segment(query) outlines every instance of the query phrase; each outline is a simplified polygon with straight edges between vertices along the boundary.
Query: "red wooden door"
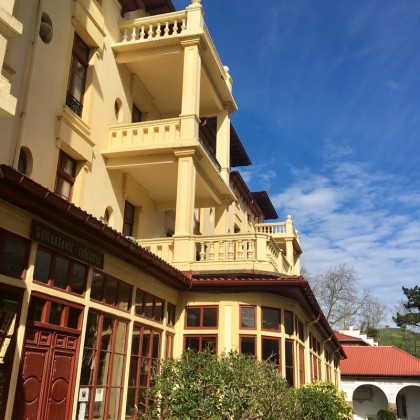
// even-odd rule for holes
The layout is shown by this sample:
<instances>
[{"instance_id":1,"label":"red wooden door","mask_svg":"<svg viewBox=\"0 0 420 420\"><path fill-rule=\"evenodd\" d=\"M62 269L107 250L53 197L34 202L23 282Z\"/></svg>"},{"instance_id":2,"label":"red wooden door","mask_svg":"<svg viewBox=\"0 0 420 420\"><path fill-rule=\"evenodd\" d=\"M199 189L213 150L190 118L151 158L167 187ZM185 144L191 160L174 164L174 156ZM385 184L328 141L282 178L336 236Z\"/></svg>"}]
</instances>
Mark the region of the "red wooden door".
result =
<instances>
[{"instance_id":1,"label":"red wooden door","mask_svg":"<svg viewBox=\"0 0 420 420\"><path fill-rule=\"evenodd\" d=\"M76 354L78 343L78 337L73 334L33 327L28 327L21 367L21 374L15 400L14 420L65 420L70 418L74 383L74 377Z\"/></svg>"}]
</instances>

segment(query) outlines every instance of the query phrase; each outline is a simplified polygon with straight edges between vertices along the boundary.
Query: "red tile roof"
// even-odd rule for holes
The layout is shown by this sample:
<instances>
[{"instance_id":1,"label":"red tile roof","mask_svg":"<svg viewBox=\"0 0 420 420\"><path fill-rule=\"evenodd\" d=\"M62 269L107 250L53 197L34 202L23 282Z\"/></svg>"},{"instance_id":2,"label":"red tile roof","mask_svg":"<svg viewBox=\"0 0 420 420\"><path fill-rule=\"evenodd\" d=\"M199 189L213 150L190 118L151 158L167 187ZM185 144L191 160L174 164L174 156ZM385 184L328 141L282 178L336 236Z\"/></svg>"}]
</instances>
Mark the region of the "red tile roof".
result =
<instances>
[{"instance_id":1,"label":"red tile roof","mask_svg":"<svg viewBox=\"0 0 420 420\"><path fill-rule=\"evenodd\" d=\"M341 361L340 366L341 374L344 376L348 375L355 376L420 376L420 359L413 356L400 349L393 346L343 346L344 350L347 355L347 359Z\"/></svg>"},{"instance_id":2,"label":"red tile roof","mask_svg":"<svg viewBox=\"0 0 420 420\"><path fill-rule=\"evenodd\" d=\"M369 344L365 342L362 338L350 336L339 332L335 332L335 335L340 343L343 345L347 345L351 344L353 345L368 346Z\"/></svg>"}]
</instances>

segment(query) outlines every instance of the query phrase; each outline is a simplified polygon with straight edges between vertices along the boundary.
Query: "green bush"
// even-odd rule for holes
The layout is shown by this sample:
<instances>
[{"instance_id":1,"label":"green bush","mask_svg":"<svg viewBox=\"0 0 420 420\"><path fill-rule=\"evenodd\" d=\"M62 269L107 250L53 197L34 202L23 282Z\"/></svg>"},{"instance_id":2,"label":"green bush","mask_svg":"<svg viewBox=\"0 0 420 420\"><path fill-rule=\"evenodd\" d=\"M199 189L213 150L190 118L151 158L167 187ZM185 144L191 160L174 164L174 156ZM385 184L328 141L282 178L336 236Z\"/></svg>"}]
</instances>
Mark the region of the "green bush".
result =
<instances>
[{"instance_id":1,"label":"green bush","mask_svg":"<svg viewBox=\"0 0 420 420\"><path fill-rule=\"evenodd\" d=\"M317 381L306 385L298 390L298 397L303 411L304 419L341 420L352 420L353 418L351 409L345 400L345 395L343 391L340 391L330 382ZM315 390L318 394L311 392Z\"/></svg>"},{"instance_id":2,"label":"green bush","mask_svg":"<svg viewBox=\"0 0 420 420\"><path fill-rule=\"evenodd\" d=\"M188 351L179 359L172 359L163 361L159 373L154 374L154 387L150 390L148 406L140 417L144 419L155 419L162 418L166 420L183 419L212 419L217 420L236 419L295 420L301 418L300 408L295 397L295 392L279 374L278 369L267 362L258 361L254 358L236 353L223 354L218 357L207 350L200 353Z\"/></svg>"},{"instance_id":3,"label":"green bush","mask_svg":"<svg viewBox=\"0 0 420 420\"><path fill-rule=\"evenodd\" d=\"M397 420L397 415L389 410L385 409L382 409L378 411L377 416L377 420Z\"/></svg>"}]
</instances>

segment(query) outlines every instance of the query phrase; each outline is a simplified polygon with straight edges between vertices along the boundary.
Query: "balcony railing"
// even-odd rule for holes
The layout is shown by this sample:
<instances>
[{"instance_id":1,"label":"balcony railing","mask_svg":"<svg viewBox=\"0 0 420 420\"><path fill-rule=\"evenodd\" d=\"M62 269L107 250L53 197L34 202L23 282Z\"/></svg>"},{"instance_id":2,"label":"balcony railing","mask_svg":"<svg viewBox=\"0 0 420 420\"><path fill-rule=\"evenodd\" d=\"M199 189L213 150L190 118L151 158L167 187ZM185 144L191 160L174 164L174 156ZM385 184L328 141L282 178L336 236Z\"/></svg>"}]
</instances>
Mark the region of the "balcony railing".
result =
<instances>
[{"instance_id":1,"label":"balcony railing","mask_svg":"<svg viewBox=\"0 0 420 420\"><path fill-rule=\"evenodd\" d=\"M175 38L185 33L188 27L187 14L185 10L161 15L140 18L127 22L122 22L120 25L121 34L123 43L143 42L153 40Z\"/></svg>"},{"instance_id":2,"label":"balcony railing","mask_svg":"<svg viewBox=\"0 0 420 420\"><path fill-rule=\"evenodd\" d=\"M194 253L185 257L189 265L188 269L196 271L212 269L217 270L248 269L277 272L287 274L291 274L291 267L285 256L271 236L266 234L236 234L232 235L217 235L211 236L193 235L189 240L194 242L188 248ZM139 244L168 262L177 266L177 261L174 260L174 250L176 246L176 238L155 238L144 240L138 240ZM186 261L182 261L182 266L184 270Z\"/></svg>"},{"instance_id":3,"label":"balcony railing","mask_svg":"<svg viewBox=\"0 0 420 420\"><path fill-rule=\"evenodd\" d=\"M68 91L67 90L66 100L66 104L74 113L80 117L82 116L83 105Z\"/></svg>"},{"instance_id":4,"label":"balcony railing","mask_svg":"<svg viewBox=\"0 0 420 420\"><path fill-rule=\"evenodd\" d=\"M265 233L273 236L274 238L279 237L285 237L289 236L296 239L299 243L299 235L297 230L293 227L293 223L290 215L288 217L286 222L266 223L255 224L255 231L258 233Z\"/></svg>"},{"instance_id":5,"label":"balcony railing","mask_svg":"<svg viewBox=\"0 0 420 420\"><path fill-rule=\"evenodd\" d=\"M199 133L199 141L201 145L202 145L208 156L213 163L215 165L219 172L221 171L221 166L217 159L215 154L213 150L210 146L207 141L201 133Z\"/></svg>"}]
</instances>

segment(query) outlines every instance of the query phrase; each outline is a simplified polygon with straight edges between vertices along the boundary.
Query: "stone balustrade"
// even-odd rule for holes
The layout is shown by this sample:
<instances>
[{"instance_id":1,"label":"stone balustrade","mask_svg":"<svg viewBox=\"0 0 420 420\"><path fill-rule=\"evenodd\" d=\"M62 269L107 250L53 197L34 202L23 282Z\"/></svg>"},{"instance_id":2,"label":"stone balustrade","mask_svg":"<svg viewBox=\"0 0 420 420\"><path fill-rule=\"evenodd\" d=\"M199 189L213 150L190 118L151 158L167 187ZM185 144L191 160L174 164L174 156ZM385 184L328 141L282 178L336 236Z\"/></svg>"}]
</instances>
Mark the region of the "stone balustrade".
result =
<instances>
[{"instance_id":1,"label":"stone balustrade","mask_svg":"<svg viewBox=\"0 0 420 420\"><path fill-rule=\"evenodd\" d=\"M120 25L122 43L143 42L160 39L169 39L184 35L188 28L187 13L185 10L154 16L150 16L139 18L129 21L123 21Z\"/></svg>"},{"instance_id":2,"label":"stone balustrade","mask_svg":"<svg viewBox=\"0 0 420 420\"><path fill-rule=\"evenodd\" d=\"M110 127L109 132L108 150L123 149L138 149L146 147L157 147L175 143L180 140L180 131L181 123L180 118L173 118L137 123L116 125Z\"/></svg>"}]
</instances>

